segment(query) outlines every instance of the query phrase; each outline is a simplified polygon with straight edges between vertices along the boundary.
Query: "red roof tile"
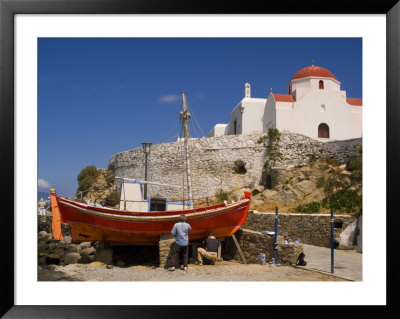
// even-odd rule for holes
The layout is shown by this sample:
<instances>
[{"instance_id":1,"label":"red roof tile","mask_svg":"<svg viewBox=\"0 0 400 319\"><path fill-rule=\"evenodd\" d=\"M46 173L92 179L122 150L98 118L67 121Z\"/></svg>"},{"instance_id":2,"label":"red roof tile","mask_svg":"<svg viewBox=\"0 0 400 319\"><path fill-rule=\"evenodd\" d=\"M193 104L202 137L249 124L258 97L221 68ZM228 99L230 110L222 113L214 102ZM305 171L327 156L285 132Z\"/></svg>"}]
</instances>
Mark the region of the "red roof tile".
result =
<instances>
[{"instance_id":1,"label":"red roof tile","mask_svg":"<svg viewBox=\"0 0 400 319\"><path fill-rule=\"evenodd\" d=\"M362 99L360 98L346 98L347 103L352 105L355 106L362 106Z\"/></svg>"},{"instance_id":2,"label":"red roof tile","mask_svg":"<svg viewBox=\"0 0 400 319\"><path fill-rule=\"evenodd\" d=\"M272 94L273 98L274 96L275 101L280 102L295 102L295 101L292 95L288 94L289 95L285 94Z\"/></svg>"},{"instance_id":3,"label":"red roof tile","mask_svg":"<svg viewBox=\"0 0 400 319\"><path fill-rule=\"evenodd\" d=\"M335 76L328 70L322 67L312 65L304 68L300 70L295 73L291 80L309 77L323 77L332 78L336 80L337 80Z\"/></svg>"}]
</instances>

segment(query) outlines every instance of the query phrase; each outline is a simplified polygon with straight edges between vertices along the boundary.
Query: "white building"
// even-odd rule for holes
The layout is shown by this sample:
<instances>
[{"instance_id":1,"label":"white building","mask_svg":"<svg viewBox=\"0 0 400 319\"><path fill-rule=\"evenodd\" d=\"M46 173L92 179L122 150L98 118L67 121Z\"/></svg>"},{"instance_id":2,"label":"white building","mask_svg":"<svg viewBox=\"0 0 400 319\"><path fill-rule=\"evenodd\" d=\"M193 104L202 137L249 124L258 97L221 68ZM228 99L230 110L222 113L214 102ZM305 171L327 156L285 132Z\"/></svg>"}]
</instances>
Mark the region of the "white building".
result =
<instances>
[{"instance_id":1,"label":"white building","mask_svg":"<svg viewBox=\"0 0 400 319\"><path fill-rule=\"evenodd\" d=\"M244 97L231 113L229 124L216 124L208 135L210 137L224 135L247 134L258 132L267 132L269 128L276 128L282 131L287 131L302 134L315 139L328 140L344 140L362 137L362 98L348 98L345 91L340 90L340 83L337 79L329 70L312 64L296 72L287 86L287 94L276 94L271 91L267 99L257 98L252 98L250 92L250 84L246 83Z\"/></svg>"}]
</instances>

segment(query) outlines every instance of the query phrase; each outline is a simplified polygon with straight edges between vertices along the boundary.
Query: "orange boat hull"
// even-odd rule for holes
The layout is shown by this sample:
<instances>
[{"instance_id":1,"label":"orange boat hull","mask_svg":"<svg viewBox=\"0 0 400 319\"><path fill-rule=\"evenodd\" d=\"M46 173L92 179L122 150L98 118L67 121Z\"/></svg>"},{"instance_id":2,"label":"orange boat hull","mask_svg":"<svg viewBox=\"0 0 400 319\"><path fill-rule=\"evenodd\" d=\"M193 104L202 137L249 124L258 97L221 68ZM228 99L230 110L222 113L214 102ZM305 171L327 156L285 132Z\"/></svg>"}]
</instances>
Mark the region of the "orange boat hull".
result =
<instances>
[{"instance_id":1,"label":"orange boat hull","mask_svg":"<svg viewBox=\"0 0 400 319\"><path fill-rule=\"evenodd\" d=\"M228 205L222 204L197 209L173 211L145 212L136 212L123 211L107 208L94 207L79 203L57 196L55 192L51 192L53 219L53 236L59 232L58 239L62 239L61 230L61 223L69 223L73 242L92 241L101 241L135 243L158 243L161 235L170 234L173 226L178 221L181 214L186 215L186 221L191 225L192 230L189 234L189 241L204 239L210 231L217 237L228 237L235 233L242 225L246 219L250 204L250 195L247 191L243 200ZM54 218L57 214L60 218Z\"/></svg>"}]
</instances>

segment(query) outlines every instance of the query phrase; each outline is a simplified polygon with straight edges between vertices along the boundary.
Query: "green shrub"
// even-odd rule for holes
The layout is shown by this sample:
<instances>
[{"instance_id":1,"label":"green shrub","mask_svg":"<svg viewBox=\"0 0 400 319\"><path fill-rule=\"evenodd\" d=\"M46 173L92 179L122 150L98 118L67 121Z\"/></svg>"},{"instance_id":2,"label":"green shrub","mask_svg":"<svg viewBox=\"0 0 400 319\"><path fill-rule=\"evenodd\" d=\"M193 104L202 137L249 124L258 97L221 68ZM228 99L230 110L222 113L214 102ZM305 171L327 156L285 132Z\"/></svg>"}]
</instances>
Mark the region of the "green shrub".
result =
<instances>
[{"instance_id":1,"label":"green shrub","mask_svg":"<svg viewBox=\"0 0 400 319\"><path fill-rule=\"evenodd\" d=\"M333 190L335 188L341 185L339 183L335 178L330 177L326 179L324 183L324 189L325 193L330 194Z\"/></svg>"},{"instance_id":2,"label":"green shrub","mask_svg":"<svg viewBox=\"0 0 400 319\"><path fill-rule=\"evenodd\" d=\"M352 171L362 170L362 157L360 156L356 157L353 157L348 160L347 165L347 170Z\"/></svg>"},{"instance_id":3,"label":"green shrub","mask_svg":"<svg viewBox=\"0 0 400 319\"><path fill-rule=\"evenodd\" d=\"M215 194L215 196L219 202L223 202L224 200L228 200L229 196L228 192L223 191L223 189L218 189Z\"/></svg>"},{"instance_id":4,"label":"green shrub","mask_svg":"<svg viewBox=\"0 0 400 319\"><path fill-rule=\"evenodd\" d=\"M82 169L77 178L78 182L78 186L77 193L80 192L88 190L91 186L94 181L99 175L100 173L95 166L91 165L92 166L87 166L86 168Z\"/></svg>"},{"instance_id":5,"label":"green shrub","mask_svg":"<svg viewBox=\"0 0 400 319\"><path fill-rule=\"evenodd\" d=\"M290 182L291 178L287 177L288 178L285 178L284 182L282 183L287 184Z\"/></svg>"},{"instance_id":6,"label":"green shrub","mask_svg":"<svg viewBox=\"0 0 400 319\"><path fill-rule=\"evenodd\" d=\"M357 212L361 210L362 204L362 197L358 194L356 190L351 190L347 188L338 191L323 200L322 203L323 207L330 209L331 208L335 210L343 210L346 212Z\"/></svg>"},{"instance_id":7,"label":"green shrub","mask_svg":"<svg viewBox=\"0 0 400 319\"><path fill-rule=\"evenodd\" d=\"M362 181L362 171L360 170L356 170L358 171L353 171L351 175L350 176L351 182L354 183L361 183Z\"/></svg>"},{"instance_id":8,"label":"green shrub","mask_svg":"<svg viewBox=\"0 0 400 319\"><path fill-rule=\"evenodd\" d=\"M308 155L309 159L309 162L312 163L313 163L317 161L317 157L315 153L310 154Z\"/></svg>"},{"instance_id":9,"label":"green shrub","mask_svg":"<svg viewBox=\"0 0 400 319\"><path fill-rule=\"evenodd\" d=\"M239 159L234 162L234 172L238 174L245 174L247 171L245 167L246 163L242 160Z\"/></svg>"},{"instance_id":10,"label":"green shrub","mask_svg":"<svg viewBox=\"0 0 400 319\"><path fill-rule=\"evenodd\" d=\"M321 176L322 177L319 177L316 184L317 188L322 188L324 186L325 182L325 178Z\"/></svg>"},{"instance_id":11,"label":"green shrub","mask_svg":"<svg viewBox=\"0 0 400 319\"><path fill-rule=\"evenodd\" d=\"M294 209L296 210L294 211L301 213L317 213L319 212L321 208L321 204L318 202L311 202L311 203L300 205Z\"/></svg>"},{"instance_id":12,"label":"green shrub","mask_svg":"<svg viewBox=\"0 0 400 319\"><path fill-rule=\"evenodd\" d=\"M260 137L258 141L256 142L259 144L263 144L263 145L266 149L266 156L267 160L265 162L263 166L264 170L270 170L273 165L274 165L276 161L280 160L282 156L282 154L279 149L279 142L281 138L282 133L276 128L269 128L267 134L267 135Z\"/></svg>"},{"instance_id":13,"label":"green shrub","mask_svg":"<svg viewBox=\"0 0 400 319\"><path fill-rule=\"evenodd\" d=\"M333 158L328 158L324 161L326 161L326 163L332 166L336 166L334 167L340 166L340 162L337 160Z\"/></svg>"},{"instance_id":14,"label":"green shrub","mask_svg":"<svg viewBox=\"0 0 400 319\"><path fill-rule=\"evenodd\" d=\"M120 191L116 190L113 190L107 198L113 202L114 203L120 201L121 195Z\"/></svg>"}]
</instances>

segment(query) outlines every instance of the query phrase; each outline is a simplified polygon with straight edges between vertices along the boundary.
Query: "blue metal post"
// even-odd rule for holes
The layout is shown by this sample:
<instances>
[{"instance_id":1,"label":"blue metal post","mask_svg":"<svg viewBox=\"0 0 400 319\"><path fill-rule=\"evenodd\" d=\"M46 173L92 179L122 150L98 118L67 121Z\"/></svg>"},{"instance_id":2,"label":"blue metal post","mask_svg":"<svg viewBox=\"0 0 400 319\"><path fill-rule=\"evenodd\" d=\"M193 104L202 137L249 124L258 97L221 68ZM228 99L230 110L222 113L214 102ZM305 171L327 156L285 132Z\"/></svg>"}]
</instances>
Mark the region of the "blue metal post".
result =
<instances>
[{"instance_id":1,"label":"blue metal post","mask_svg":"<svg viewBox=\"0 0 400 319\"><path fill-rule=\"evenodd\" d=\"M331 273L334 273L334 224L333 209L331 209Z\"/></svg>"},{"instance_id":2,"label":"blue metal post","mask_svg":"<svg viewBox=\"0 0 400 319\"><path fill-rule=\"evenodd\" d=\"M274 254L273 252L275 262L277 261L276 258L277 242L278 226L278 207L276 207L275 212L275 223L274 240Z\"/></svg>"}]
</instances>

